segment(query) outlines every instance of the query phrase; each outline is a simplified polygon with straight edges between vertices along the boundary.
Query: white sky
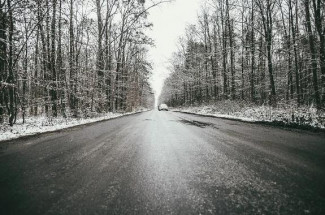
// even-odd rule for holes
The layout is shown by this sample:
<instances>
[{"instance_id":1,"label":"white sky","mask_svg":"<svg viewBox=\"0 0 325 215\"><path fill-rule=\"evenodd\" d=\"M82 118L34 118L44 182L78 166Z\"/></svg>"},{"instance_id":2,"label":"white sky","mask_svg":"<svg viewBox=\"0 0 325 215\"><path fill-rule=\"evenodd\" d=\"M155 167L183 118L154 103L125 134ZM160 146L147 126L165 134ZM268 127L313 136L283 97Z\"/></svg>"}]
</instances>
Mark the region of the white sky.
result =
<instances>
[{"instance_id":1,"label":"white sky","mask_svg":"<svg viewBox=\"0 0 325 215\"><path fill-rule=\"evenodd\" d=\"M171 57L173 52L177 51L177 44L178 38L185 33L185 29L187 24L196 24L197 16L202 0L176 0L170 3L165 3L161 5L154 8L150 9L148 18L150 22L154 25L152 29L148 34L155 42L156 47L150 48L148 58L149 56L149 61L153 63L153 75L151 79L151 83L156 96L156 101L160 94L164 79L167 77L169 72L167 68L169 64L168 61Z\"/></svg>"}]
</instances>

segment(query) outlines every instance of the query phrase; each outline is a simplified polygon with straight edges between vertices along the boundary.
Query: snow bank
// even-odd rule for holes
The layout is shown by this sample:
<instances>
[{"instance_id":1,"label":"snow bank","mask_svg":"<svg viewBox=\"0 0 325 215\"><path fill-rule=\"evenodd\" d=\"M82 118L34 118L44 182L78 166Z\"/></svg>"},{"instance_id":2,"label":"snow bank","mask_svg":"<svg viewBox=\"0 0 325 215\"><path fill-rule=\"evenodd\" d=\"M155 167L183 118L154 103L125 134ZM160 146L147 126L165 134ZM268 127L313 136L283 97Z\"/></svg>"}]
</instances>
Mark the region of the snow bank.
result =
<instances>
[{"instance_id":1,"label":"snow bank","mask_svg":"<svg viewBox=\"0 0 325 215\"><path fill-rule=\"evenodd\" d=\"M0 124L0 141L15 139L23 136L27 136L36 134L59 130L79 125L110 119L145 111L148 109L140 109L134 112L124 113L110 113L100 114L95 117L89 118L63 118L65 117L50 118L45 116L33 117L29 117L25 119L25 123L23 124L21 119L17 120L17 123L12 127L6 124Z\"/></svg>"},{"instance_id":2,"label":"snow bank","mask_svg":"<svg viewBox=\"0 0 325 215\"><path fill-rule=\"evenodd\" d=\"M247 105L230 101L224 101L213 104L201 106L195 106L176 108L172 110L178 111L198 114L202 115L233 119L244 121L253 122L274 122L283 124L287 125L302 126L308 127L325 129L325 111L317 111L317 109L313 107L304 107L286 106L274 108L269 106L261 106Z\"/></svg>"}]
</instances>

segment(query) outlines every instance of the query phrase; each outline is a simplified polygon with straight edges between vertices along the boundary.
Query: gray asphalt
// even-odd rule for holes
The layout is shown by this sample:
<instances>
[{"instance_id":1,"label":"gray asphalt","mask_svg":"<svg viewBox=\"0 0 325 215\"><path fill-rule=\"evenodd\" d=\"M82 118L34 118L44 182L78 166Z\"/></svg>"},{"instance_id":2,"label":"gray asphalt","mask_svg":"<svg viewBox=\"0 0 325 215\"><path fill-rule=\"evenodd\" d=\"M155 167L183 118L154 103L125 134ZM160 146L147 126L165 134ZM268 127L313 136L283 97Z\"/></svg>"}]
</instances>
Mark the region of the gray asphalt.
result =
<instances>
[{"instance_id":1,"label":"gray asphalt","mask_svg":"<svg viewBox=\"0 0 325 215\"><path fill-rule=\"evenodd\" d=\"M181 113L150 111L53 133L0 143L0 214L325 214L325 133L315 133L298 130L288 130L273 127L207 117L203 117Z\"/></svg>"}]
</instances>

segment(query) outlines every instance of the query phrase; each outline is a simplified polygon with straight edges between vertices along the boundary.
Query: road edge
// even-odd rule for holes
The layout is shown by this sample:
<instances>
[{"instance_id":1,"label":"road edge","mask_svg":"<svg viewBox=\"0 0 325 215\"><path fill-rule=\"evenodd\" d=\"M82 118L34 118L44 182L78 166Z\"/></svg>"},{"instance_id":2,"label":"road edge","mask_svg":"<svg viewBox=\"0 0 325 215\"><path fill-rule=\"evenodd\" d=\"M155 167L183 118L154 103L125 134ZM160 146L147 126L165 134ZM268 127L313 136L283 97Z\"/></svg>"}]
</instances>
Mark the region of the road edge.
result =
<instances>
[{"instance_id":1,"label":"road edge","mask_svg":"<svg viewBox=\"0 0 325 215\"><path fill-rule=\"evenodd\" d=\"M324 133L325 135L325 129L308 125L300 125L296 123L286 123L282 121L250 121L238 118L230 118L219 116L212 115L206 114L202 114L191 112L175 110L170 110L173 112L177 112L192 115L200 116L205 117L209 117L223 119L225 120L236 121L252 124L262 125L280 128L289 129L293 130L293 129L297 130L301 130L308 131L316 133Z\"/></svg>"},{"instance_id":2,"label":"road edge","mask_svg":"<svg viewBox=\"0 0 325 215\"><path fill-rule=\"evenodd\" d=\"M73 125L70 127L62 128L58 128L60 129L50 131L38 132L20 136L5 140L0 140L0 148L1 150L1 145L5 143L9 143L13 141L20 140L29 139L38 136L46 134L57 133L71 129L75 129L79 127L91 126L92 124L103 122L120 118L134 115L150 111L152 110L143 110L145 111L141 111L135 112L127 113L124 115L122 115L106 119L102 119L97 121L85 123L83 124Z\"/></svg>"}]
</instances>

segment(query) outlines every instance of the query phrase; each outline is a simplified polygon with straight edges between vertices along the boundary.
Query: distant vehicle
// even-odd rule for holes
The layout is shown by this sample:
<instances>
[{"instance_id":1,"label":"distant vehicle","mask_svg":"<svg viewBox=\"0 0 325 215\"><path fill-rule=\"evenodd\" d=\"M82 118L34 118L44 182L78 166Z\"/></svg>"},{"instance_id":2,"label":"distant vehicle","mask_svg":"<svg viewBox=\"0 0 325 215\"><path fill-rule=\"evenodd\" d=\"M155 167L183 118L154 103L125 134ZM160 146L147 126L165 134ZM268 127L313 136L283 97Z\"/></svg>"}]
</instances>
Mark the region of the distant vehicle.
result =
<instances>
[{"instance_id":1,"label":"distant vehicle","mask_svg":"<svg viewBox=\"0 0 325 215\"><path fill-rule=\"evenodd\" d=\"M161 104L158 106L158 110L161 111L163 110L168 111L168 106L165 104Z\"/></svg>"}]
</instances>

